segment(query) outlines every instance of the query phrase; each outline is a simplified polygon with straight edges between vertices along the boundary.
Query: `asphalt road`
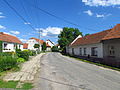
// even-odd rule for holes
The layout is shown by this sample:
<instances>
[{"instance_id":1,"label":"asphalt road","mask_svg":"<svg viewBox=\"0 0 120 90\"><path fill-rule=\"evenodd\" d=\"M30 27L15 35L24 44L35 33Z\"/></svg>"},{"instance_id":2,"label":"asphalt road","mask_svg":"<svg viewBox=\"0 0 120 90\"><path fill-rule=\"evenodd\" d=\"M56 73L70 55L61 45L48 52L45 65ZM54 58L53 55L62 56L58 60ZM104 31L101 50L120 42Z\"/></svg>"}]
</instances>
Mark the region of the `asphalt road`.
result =
<instances>
[{"instance_id":1,"label":"asphalt road","mask_svg":"<svg viewBox=\"0 0 120 90\"><path fill-rule=\"evenodd\" d=\"M91 64L80 61L78 61L72 58L64 56L59 53L46 53L41 59L41 67L39 75L38 73L38 77L36 80L35 86L36 90L120 90L120 72L108 69L107 69Z\"/></svg>"}]
</instances>

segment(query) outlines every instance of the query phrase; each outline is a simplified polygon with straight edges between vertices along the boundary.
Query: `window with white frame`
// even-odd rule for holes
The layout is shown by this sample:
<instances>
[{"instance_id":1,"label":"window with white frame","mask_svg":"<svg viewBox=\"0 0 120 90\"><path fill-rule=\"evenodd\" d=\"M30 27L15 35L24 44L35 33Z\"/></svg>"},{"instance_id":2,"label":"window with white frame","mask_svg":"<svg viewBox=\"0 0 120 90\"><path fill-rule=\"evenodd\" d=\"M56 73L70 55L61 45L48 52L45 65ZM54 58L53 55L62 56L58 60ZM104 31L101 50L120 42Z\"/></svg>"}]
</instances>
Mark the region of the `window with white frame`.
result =
<instances>
[{"instance_id":1,"label":"window with white frame","mask_svg":"<svg viewBox=\"0 0 120 90\"><path fill-rule=\"evenodd\" d=\"M112 46L107 47L109 48L109 55L111 56L115 56L115 48L116 47Z\"/></svg>"},{"instance_id":2,"label":"window with white frame","mask_svg":"<svg viewBox=\"0 0 120 90\"><path fill-rule=\"evenodd\" d=\"M82 48L80 48L80 55L82 55Z\"/></svg>"},{"instance_id":3,"label":"window with white frame","mask_svg":"<svg viewBox=\"0 0 120 90\"><path fill-rule=\"evenodd\" d=\"M3 45L4 49L7 49L7 43L4 43L4 47Z\"/></svg>"},{"instance_id":4,"label":"window with white frame","mask_svg":"<svg viewBox=\"0 0 120 90\"><path fill-rule=\"evenodd\" d=\"M84 55L86 55L86 48L84 48Z\"/></svg>"},{"instance_id":5,"label":"window with white frame","mask_svg":"<svg viewBox=\"0 0 120 90\"><path fill-rule=\"evenodd\" d=\"M97 49L99 48L96 47L92 47L91 50L91 55L94 56L98 56L98 53Z\"/></svg>"},{"instance_id":6,"label":"window with white frame","mask_svg":"<svg viewBox=\"0 0 120 90\"><path fill-rule=\"evenodd\" d=\"M72 53L74 56L74 48L72 48Z\"/></svg>"}]
</instances>

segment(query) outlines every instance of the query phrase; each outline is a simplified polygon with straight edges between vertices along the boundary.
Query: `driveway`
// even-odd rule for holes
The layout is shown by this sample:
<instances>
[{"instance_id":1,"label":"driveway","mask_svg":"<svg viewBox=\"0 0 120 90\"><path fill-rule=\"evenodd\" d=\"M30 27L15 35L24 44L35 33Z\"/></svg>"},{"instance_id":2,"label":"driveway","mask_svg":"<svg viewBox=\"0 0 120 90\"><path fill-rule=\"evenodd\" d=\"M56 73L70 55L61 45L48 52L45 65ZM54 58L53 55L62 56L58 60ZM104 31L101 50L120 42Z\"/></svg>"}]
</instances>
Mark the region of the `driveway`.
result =
<instances>
[{"instance_id":1,"label":"driveway","mask_svg":"<svg viewBox=\"0 0 120 90\"><path fill-rule=\"evenodd\" d=\"M80 61L78 61L72 58L65 56L64 56L59 53L46 53L41 59L41 63L40 61L41 67L40 72L37 74L35 82L35 88L32 90L120 90L120 72L108 69L107 69L91 64Z\"/></svg>"}]
</instances>

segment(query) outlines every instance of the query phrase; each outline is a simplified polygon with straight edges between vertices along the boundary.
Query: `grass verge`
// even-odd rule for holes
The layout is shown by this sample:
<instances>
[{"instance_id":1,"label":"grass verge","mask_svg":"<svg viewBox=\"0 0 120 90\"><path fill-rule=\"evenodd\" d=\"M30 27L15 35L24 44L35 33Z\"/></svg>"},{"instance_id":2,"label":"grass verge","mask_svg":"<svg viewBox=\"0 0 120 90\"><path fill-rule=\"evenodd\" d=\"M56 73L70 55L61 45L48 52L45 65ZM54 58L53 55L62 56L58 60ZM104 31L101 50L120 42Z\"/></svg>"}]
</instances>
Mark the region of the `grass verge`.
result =
<instances>
[{"instance_id":1,"label":"grass verge","mask_svg":"<svg viewBox=\"0 0 120 90\"><path fill-rule=\"evenodd\" d=\"M18 89L27 90L34 88L33 87L32 83L24 83L21 88L16 88L17 84L18 86L18 81L9 81L7 82L0 80L0 88L9 88L16 89L20 90Z\"/></svg>"},{"instance_id":2,"label":"grass verge","mask_svg":"<svg viewBox=\"0 0 120 90\"><path fill-rule=\"evenodd\" d=\"M32 83L25 83L23 84L21 89L23 89L28 90L33 88L34 86L33 87Z\"/></svg>"},{"instance_id":3,"label":"grass verge","mask_svg":"<svg viewBox=\"0 0 120 90\"><path fill-rule=\"evenodd\" d=\"M110 66L98 63L97 63L90 61L82 59L77 58L72 56L68 56L68 57L73 58L77 60L81 61L92 64L106 68L118 71L120 71L120 69L115 67ZM66 56L66 55L65 54L65 56Z\"/></svg>"}]
</instances>

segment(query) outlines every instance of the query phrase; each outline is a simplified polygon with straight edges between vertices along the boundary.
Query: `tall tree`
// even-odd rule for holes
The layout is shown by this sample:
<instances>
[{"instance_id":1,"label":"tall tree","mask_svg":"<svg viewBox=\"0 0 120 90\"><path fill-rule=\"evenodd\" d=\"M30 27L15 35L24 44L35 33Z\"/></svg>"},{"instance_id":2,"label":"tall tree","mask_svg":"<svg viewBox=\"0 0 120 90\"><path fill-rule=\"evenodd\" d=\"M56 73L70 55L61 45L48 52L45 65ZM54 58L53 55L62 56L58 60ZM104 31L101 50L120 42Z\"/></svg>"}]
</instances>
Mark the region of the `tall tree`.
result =
<instances>
[{"instance_id":1,"label":"tall tree","mask_svg":"<svg viewBox=\"0 0 120 90\"><path fill-rule=\"evenodd\" d=\"M42 46L42 50L45 51L47 47L46 48L46 43L44 42Z\"/></svg>"},{"instance_id":2,"label":"tall tree","mask_svg":"<svg viewBox=\"0 0 120 90\"><path fill-rule=\"evenodd\" d=\"M83 37L82 32L78 31L80 30L76 28L72 28L64 27L63 30L58 37L58 39L59 37L58 42L60 46L62 51L65 52L65 50L66 46L70 44L78 35L82 35Z\"/></svg>"}]
</instances>

